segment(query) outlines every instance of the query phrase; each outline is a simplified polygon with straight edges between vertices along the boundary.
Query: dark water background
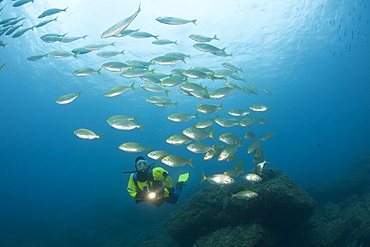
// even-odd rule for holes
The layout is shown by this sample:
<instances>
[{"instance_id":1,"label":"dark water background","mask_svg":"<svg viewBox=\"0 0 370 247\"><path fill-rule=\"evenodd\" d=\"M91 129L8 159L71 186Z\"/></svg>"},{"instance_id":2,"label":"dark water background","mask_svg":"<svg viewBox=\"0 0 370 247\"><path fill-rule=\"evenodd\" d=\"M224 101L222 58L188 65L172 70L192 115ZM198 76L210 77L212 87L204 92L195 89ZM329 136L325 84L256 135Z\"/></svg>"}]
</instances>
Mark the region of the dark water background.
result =
<instances>
[{"instance_id":1,"label":"dark water background","mask_svg":"<svg viewBox=\"0 0 370 247\"><path fill-rule=\"evenodd\" d=\"M130 37L101 40L100 35L106 28L135 11L138 3L108 1L108 4L79 4L71 2L66 13L61 13L58 21L14 39L9 36L0 37L8 45L0 50L0 64L7 63L0 74L0 240L9 246L41 246L49 241L68 236L93 240L105 236L132 236L136 237L157 226L190 195L209 184L199 184L202 170L209 175L233 168L236 162L244 158L246 171L252 169L251 155L245 152L250 141L244 140L244 146L238 149L239 157L233 162L202 161L203 155L191 153L182 146L171 146L163 140L196 123L194 119L184 123L175 123L166 119L167 115L177 112L196 113L195 104L224 104L226 110L237 108L247 109L251 104L263 104L272 107L269 111L255 115L271 120L267 125L255 124L248 129L238 127L226 128L214 125L216 136L229 131L240 136L252 130L259 136L271 131L277 132L272 139L264 143L263 154L272 162L267 166L280 169L304 187L314 182L340 177L350 171L352 163L370 147L370 118L369 14L367 1L348 2L344 1L295 1L288 3L269 2L247 3L241 1L229 4L218 1L207 1L200 6L190 1L186 7L165 1L141 1L142 11L130 27L159 34L164 38L178 40L180 46L156 47L148 40L137 40ZM140 79L127 80L103 69L102 74L78 78L70 73L80 67L100 67L102 63L112 60L121 61L135 58L148 60L169 51L179 51L191 55L187 65L180 64L167 67L155 66L159 72L168 72L172 69L199 66L221 69L221 62L231 62L244 68L244 78L258 88L259 97L236 91L224 99L208 101L186 97L173 88L170 97L179 102L178 107L161 108L146 102L145 98L157 94L144 91L136 84L136 89L114 98L104 98L103 93L115 85L141 83ZM189 166L171 168L156 162L168 170L175 181L180 173L189 172L190 178L178 205L164 205L158 209L149 204L136 205L126 192L127 175L121 172L132 170L136 154L125 153L116 147L127 141L138 142L155 150L165 150L189 158L194 157L194 169ZM119 51L125 48L126 54L112 59L101 59L92 53L75 58L56 59L49 56L37 62L26 61L28 56L60 49L69 50L92 43L115 41L117 46L103 49ZM0 19L21 15L26 18L24 27L38 23L36 16L49 7L65 7L69 4L54 1L39 1L14 9L11 0L4 0L1 5L8 4L1 12ZM212 36L216 33L221 40L212 44L226 49L233 57L221 58L195 50L187 35L196 33ZM145 123L144 130L120 131L112 128L104 120L118 114L137 115L140 123ZM90 35L86 39L67 44L45 44L38 37L48 32L75 35ZM154 17L162 15L198 19L198 25L168 26L156 22ZM85 128L104 134L102 142L78 139L72 131L79 128ZM76 93L83 89L82 97L67 105L56 105L55 99L67 93ZM213 90L222 86L222 82L207 80L203 82ZM211 116L229 117L225 110ZM265 94L262 87L270 89L272 96ZM248 84L229 79L242 87ZM200 113L201 119L210 117ZM214 144L208 139L201 142ZM69 243L64 238L59 243Z\"/></svg>"}]
</instances>

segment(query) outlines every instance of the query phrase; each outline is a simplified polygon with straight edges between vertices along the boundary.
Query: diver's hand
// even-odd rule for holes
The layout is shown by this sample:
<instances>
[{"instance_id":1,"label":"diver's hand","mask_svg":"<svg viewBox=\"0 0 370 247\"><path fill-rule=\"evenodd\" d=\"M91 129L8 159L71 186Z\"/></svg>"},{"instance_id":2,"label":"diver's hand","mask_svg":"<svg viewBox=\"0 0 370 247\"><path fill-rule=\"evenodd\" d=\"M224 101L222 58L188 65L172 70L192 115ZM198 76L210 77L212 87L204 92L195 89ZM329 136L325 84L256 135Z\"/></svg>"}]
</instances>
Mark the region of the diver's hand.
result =
<instances>
[{"instance_id":1,"label":"diver's hand","mask_svg":"<svg viewBox=\"0 0 370 247\"><path fill-rule=\"evenodd\" d=\"M135 199L142 199L143 197L144 192L142 191L138 191L135 197Z\"/></svg>"},{"instance_id":2,"label":"diver's hand","mask_svg":"<svg viewBox=\"0 0 370 247\"><path fill-rule=\"evenodd\" d=\"M135 202L137 204L144 201L143 199L136 199Z\"/></svg>"},{"instance_id":3,"label":"diver's hand","mask_svg":"<svg viewBox=\"0 0 370 247\"><path fill-rule=\"evenodd\" d=\"M186 186L185 182L178 182L176 185L176 190L182 190L183 186Z\"/></svg>"}]
</instances>

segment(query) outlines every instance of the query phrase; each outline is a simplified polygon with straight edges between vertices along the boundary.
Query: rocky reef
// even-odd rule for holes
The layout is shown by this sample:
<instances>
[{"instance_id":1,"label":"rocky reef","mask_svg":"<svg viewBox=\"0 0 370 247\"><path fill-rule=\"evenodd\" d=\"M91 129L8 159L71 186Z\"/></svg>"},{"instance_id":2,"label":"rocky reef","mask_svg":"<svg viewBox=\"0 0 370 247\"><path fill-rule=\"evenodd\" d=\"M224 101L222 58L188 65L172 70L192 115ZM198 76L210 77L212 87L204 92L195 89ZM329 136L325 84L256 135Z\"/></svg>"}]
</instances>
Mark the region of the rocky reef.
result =
<instances>
[{"instance_id":1,"label":"rocky reef","mask_svg":"<svg viewBox=\"0 0 370 247\"><path fill-rule=\"evenodd\" d=\"M230 227L218 229L211 233L201 237L196 242L197 246L237 246L243 247L262 246L267 247L272 246L276 246L277 242L277 238L261 225L259 224L252 223L250 224L234 227Z\"/></svg>"},{"instance_id":2,"label":"rocky reef","mask_svg":"<svg viewBox=\"0 0 370 247\"><path fill-rule=\"evenodd\" d=\"M309 228L302 235L305 237L300 238L299 242L300 246L337 247L360 247L370 246L370 191L362 196L352 196L341 202L336 204L331 202L328 202L319 207L316 214L311 218L307 225ZM294 242L298 244L297 238Z\"/></svg>"},{"instance_id":3,"label":"rocky reef","mask_svg":"<svg viewBox=\"0 0 370 247\"><path fill-rule=\"evenodd\" d=\"M165 229L168 235L184 246L191 246L195 241L199 247L208 246L221 246L225 247L232 246L278 246L283 237L289 234L304 225L314 213L317 203L310 196L285 174L279 170L270 168L264 170L262 177L263 181L256 183L251 183L246 181L242 181L223 187L212 185L196 193L190 198L177 210L171 213L164 223ZM224 198L246 189L251 190L260 194L256 197L248 200L243 200L236 198L231 199L228 205L224 210L223 204Z\"/></svg>"},{"instance_id":4,"label":"rocky reef","mask_svg":"<svg viewBox=\"0 0 370 247\"><path fill-rule=\"evenodd\" d=\"M368 153L359 158L351 167L351 172L344 176L340 178L334 179L329 181L316 183L311 185L306 189L309 194L313 197L320 203L329 202L338 203L344 200L353 195L360 195L365 193L368 191L370 183L370 151Z\"/></svg>"},{"instance_id":5,"label":"rocky reef","mask_svg":"<svg viewBox=\"0 0 370 247\"><path fill-rule=\"evenodd\" d=\"M319 203L317 211L307 224L307 230L303 233L300 239L300 246L337 247L361 247L370 246L370 151L361 157L352 165L350 173L341 178L338 178L328 182L316 183L310 186L307 190Z\"/></svg>"}]
</instances>

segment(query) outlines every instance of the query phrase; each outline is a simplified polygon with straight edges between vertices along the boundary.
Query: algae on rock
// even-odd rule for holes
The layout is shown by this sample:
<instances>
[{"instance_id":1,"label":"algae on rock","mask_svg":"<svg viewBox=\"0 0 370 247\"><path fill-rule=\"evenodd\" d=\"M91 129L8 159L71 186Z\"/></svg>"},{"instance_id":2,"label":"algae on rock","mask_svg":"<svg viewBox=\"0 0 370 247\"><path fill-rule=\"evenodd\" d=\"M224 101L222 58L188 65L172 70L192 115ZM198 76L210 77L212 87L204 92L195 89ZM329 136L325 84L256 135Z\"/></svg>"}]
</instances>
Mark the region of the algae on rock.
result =
<instances>
[{"instance_id":1,"label":"algae on rock","mask_svg":"<svg viewBox=\"0 0 370 247\"><path fill-rule=\"evenodd\" d=\"M242 181L223 187L212 185L196 193L190 198L177 210L171 213L165 221L164 225L168 234L177 241L186 244L194 242L198 239L219 229L230 227L244 226L250 224L257 224L269 229L269 232L285 232L300 226L306 222L313 214L316 207L316 202L302 189L287 176L277 169L268 168L264 170L262 182L252 184L246 181ZM223 198L230 195L246 189L257 192L260 196L247 200L242 200L235 198L229 201L229 206L224 210L222 206Z\"/></svg>"}]
</instances>

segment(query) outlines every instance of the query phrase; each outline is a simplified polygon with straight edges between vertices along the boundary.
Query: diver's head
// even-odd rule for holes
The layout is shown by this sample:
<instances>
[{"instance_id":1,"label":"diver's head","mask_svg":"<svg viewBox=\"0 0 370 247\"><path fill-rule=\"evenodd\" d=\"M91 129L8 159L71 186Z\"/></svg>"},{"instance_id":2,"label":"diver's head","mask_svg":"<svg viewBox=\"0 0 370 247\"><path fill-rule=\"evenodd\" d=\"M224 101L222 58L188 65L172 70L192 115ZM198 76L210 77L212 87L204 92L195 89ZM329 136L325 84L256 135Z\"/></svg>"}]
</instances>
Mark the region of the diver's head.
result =
<instances>
[{"instance_id":1,"label":"diver's head","mask_svg":"<svg viewBox=\"0 0 370 247\"><path fill-rule=\"evenodd\" d=\"M152 170L152 165L149 164L144 158L145 157L139 156L138 156L135 161L135 165L136 169L138 172L147 173L151 170Z\"/></svg>"}]
</instances>

